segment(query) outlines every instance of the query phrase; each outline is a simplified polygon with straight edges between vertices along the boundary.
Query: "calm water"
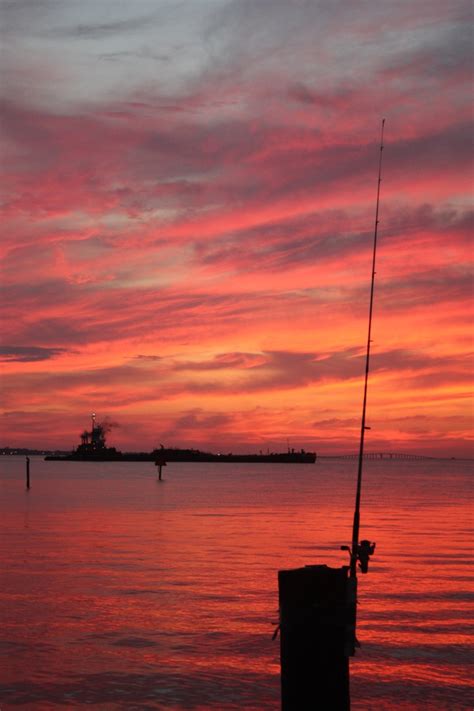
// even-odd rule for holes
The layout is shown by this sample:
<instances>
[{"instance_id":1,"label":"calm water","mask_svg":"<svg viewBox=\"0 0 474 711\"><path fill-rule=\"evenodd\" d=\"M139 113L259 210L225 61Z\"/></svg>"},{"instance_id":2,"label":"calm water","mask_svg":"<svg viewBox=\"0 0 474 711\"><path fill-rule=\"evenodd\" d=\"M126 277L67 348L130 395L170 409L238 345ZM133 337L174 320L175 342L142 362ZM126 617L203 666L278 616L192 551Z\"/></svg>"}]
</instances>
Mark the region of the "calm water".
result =
<instances>
[{"instance_id":1,"label":"calm water","mask_svg":"<svg viewBox=\"0 0 474 711\"><path fill-rule=\"evenodd\" d=\"M32 489L24 491L24 458L1 458L1 575L0 598L1 709L70 709L86 706L99 709L279 709L279 643L271 639L277 617L277 569L321 562L337 566L348 562L338 546L350 542L356 463L322 460L313 465L170 464L164 471L165 481L158 483L153 463L60 463L31 458ZM470 483L471 465L467 462L366 462L361 536L378 542L369 575L359 578L358 636L363 646L351 663L352 709L472 709L469 674L471 526Z\"/></svg>"}]
</instances>

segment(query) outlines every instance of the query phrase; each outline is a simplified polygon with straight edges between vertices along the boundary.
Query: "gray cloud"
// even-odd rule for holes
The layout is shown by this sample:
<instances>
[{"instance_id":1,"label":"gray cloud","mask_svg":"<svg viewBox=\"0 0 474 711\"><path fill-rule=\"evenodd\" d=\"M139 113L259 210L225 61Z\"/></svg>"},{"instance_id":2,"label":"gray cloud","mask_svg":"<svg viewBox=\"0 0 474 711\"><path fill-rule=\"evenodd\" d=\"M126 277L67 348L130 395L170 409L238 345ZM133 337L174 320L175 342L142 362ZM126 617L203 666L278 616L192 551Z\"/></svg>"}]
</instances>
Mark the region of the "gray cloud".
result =
<instances>
[{"instance_id":1,"label":"gray cloud","mask_svg":"<svg viewBox=\"0 0 474 711\"><path fill-rule=\"evenodd\" d=\"M0 360L10 362L34 362L48 360L56 357L68 351L62 348L53 348L30 346L0 346Z\"/></svg>"},{"instance_id":2,"label":"gray cloud","mask_svg":"<svg viewBox=\"0 0 474 711\"><path fill-rule=\"evenodd\" d=\"M135 355L134 359L149 362L158 362L163 360L164 359L160 356L156 355L146 355L140 354L136 356Z\"/></svg>"},{"instance_id":3,"label":"gray cloud","mask_svg":"<svg viewBox=\"0 0 474 711\"><path fill-rule=\"evenodd\" d=\"M381 73L387 77L402 79L408 78L418 81L422 76L425 80L459 78L471 79L472 49L472 8L469 8L469 3L460 3L458 15L453 17L453 21L435 35L425 40L419 45L394 57L381 68Z\"/></svg>"},{"instance_id":4,"label":"gray cloud","mask_svg":"<svg viewBox=\"0 0 474 711\"><path fill-rule=\"evenodd\" d=\"M226 414L209 414L201 409L197 408L187 412L175 420L173 427L170 431L176 437L176 431L198 428L202 428L204 429L221 427L232 422L234 418L230 415Z\"/></svg>"},{"instance_id":5,"label":"gray cloud","mask_svg":"<svg viewBox=\"0 0 474 711\"><path fill-rule=\"evenodd\" d=\"M156 18L156 14L151 14L147 16L137 17L131 17L125 20L119 20L103 23L78 24L74 26L55 28L49 32L51 36L57 36L86 39L100 39L108 36L133 32L138 32L149 27Z\"/></svg>"}]
</instances>

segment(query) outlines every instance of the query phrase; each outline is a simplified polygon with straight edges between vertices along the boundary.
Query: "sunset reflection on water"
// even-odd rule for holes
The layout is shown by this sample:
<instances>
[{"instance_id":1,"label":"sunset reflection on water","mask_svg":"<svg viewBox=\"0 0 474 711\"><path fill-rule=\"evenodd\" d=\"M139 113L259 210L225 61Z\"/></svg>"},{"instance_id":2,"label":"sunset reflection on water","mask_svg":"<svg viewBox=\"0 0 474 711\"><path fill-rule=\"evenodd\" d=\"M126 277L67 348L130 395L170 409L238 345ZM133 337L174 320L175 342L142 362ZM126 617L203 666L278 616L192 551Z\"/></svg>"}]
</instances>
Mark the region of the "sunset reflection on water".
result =
<instances>
[{"instance_id":1,"label":"sunset reflection on water","mask_svg":"<svg viewBox=\"0 0 474 711\"><path fill-rule=\"evenodd\" d=\"M23 487L24 459L4 458L2 480L1 588L3 677L2 708L42 709L60 705L66 708L85 704L101 709L275 709L279 708L279 645L271 639L278 618L277 570L314 563L345 564L348 556L338 548L350 541L355 481L354 462L322 460L313 465L170 464L159 484L152 463L60 463L32 459L32 489L28 494ZM362 499L362 536L378 542L368 575L359 578L358 636L363 646L350 664L353 709L469 709L470 530L469 462L367 462Z\"/></svg>"}]
</instances>

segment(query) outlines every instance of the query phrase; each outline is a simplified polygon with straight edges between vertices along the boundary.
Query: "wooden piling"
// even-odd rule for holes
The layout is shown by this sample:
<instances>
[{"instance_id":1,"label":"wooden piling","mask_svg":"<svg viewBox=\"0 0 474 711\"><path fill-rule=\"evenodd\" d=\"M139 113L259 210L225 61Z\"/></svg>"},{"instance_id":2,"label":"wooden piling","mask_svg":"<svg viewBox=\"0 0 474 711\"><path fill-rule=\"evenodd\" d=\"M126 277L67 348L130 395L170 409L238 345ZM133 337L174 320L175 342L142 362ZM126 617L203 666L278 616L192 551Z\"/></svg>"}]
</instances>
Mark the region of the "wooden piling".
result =
<instances>
[{"instance_id":1,"label":"wooden piling","mask_svg":"<svg viewBox=\"0 0 474 711\"><path fill-rule=\"evenodd\" d=\"M158 457L155 462L155 466L157 466L158 470L158 480L162 482L162 468L163 466L167 466L167 464L163 457Z\"/></svg>"},{"instance_id":2,"label":"wooden piling","mask_svg":"<svg viewBox=\"0 0 474 711\"><path fill-rule=\"evenodd\" d=\"M26 489L29 490L30 488L30 458L28 457L26 457Z\"/></svg>"},{"instance_id":3,"label":"wooden piling","mask_svg":"<svg viewBox=\"0 0 474 711\"><path fill-rule=\"evenodd\" d=\"M348 711L350 707L349 672L349 656L354 653L355 596L354 581L349 579L347 566L336 569L323 565L315 565L292 570L284 570L278 572L280 617L281 691L282 711L304 711L315 710Z\"/></svg>"}]
</instances>

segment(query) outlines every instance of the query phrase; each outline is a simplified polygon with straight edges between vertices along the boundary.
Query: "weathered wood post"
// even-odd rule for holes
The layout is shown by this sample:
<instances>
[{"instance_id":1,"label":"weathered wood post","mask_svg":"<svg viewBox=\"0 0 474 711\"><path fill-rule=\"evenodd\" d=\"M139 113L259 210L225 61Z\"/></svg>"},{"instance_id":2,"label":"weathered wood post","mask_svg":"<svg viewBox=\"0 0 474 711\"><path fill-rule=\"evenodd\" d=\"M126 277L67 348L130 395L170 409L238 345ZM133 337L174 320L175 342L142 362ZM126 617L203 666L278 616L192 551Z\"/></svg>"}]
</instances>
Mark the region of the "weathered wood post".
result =
<instances>
[{"instance_id":1,"label":"weathered wood post","mask_svg":"<svg viewBox=\"0 0 474 711\"><path fill-rule=\"evenodd\" d=\"M325 565L312 565L292 570L283 570L278 572L280 617L281 693L282 711L348 711L350 707L349 668L349 656L354 653L355 635L355 582L348 577L349 567L331 568Z\"/></svg>"},{"instance_id":2,"label":"weathered wood post","mask_svg":"<svg viewBox=\"0 0 474 711\"><path fill-rule=\"evenodd\" d=\"M28 457L26 457L26 489L29 490L30 488L30 458Z\"/></svg>"}]
</instances>

